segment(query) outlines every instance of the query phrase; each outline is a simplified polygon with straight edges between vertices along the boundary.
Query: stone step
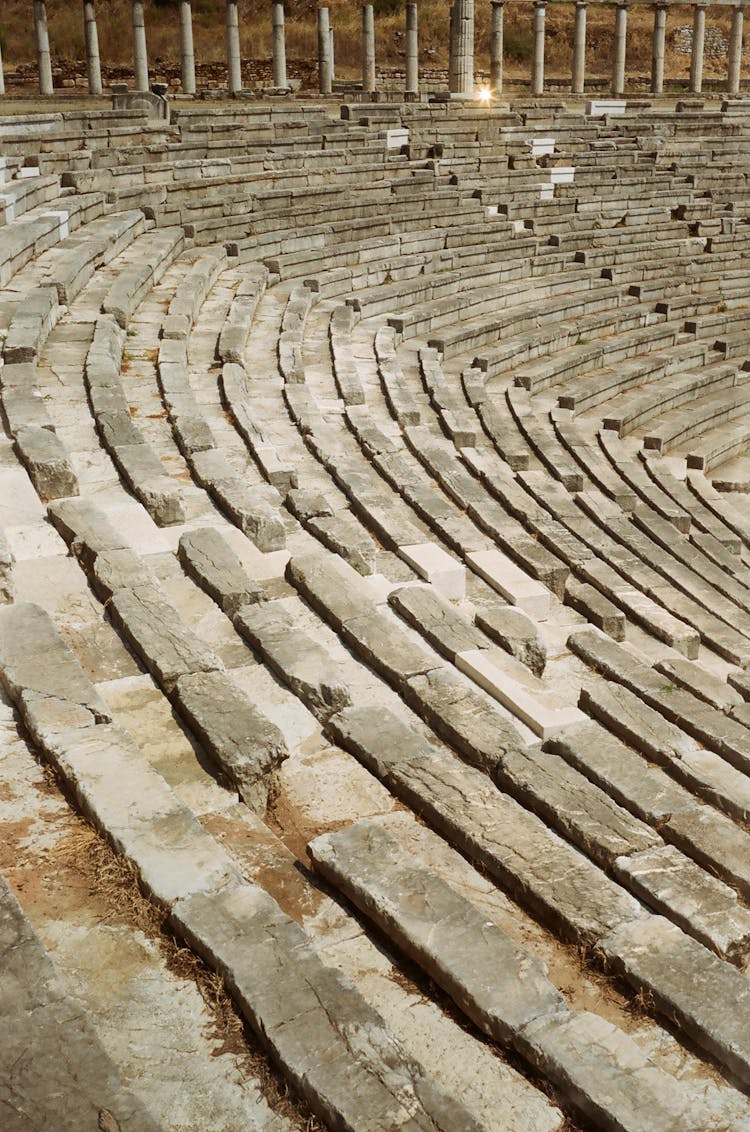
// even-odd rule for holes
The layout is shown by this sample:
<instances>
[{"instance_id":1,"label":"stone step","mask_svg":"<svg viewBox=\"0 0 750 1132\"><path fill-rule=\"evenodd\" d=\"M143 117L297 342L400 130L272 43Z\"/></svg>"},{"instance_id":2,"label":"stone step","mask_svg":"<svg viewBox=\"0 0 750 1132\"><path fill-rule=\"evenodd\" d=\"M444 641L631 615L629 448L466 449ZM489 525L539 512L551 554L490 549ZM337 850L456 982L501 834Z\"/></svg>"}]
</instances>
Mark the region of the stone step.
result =
<instances>
[{"instance_id":1,"label":"stone step","mask_svg":"<svg viewBox=\"0 0 750 1132\"><path fill-rule=\"evenodd\" d=\"M657 1068L629 1036L602 1018L585 1012L572 1013L536 958L516 944L478 908L454 890L418 859L404 860L402 847L394 837L374 822L359 822L342 832L322 835L307 847L316 869L450 995L462 1011L493 1040L513 1048L549 1079L566 1101L599 1126L632 1129L690 1127L699 1130L710 1117L684 1085Z\"/></svg>"}]
</instances>

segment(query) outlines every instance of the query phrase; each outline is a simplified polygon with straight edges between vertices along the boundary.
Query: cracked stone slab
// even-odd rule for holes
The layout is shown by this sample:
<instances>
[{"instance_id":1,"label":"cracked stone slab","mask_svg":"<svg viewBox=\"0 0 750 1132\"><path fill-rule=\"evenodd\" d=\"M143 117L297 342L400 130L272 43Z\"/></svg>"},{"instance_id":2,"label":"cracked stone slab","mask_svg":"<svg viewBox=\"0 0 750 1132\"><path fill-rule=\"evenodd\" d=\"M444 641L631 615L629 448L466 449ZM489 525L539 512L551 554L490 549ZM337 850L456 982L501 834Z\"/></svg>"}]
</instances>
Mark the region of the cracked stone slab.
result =
<instances>
[{"instance_id":1,"label":"cracked stone slab","mask_svg":"<svg viewBox=\"0 0 750 1132\"><path fill-rule=\"evenodd\" d=\"M605 793L557 756L535 747L529 747L524 750L508 751L499 760L493 773L495 781L604 868L609 870L616 860L662 844L659 835L643 822L632 816Z\"/></svg>"},{"instance_id":2,"label":"cracked stone slab","mask_svg":"<svg viewBox=\"0 0 750 1132\"><path fill-rule=\"evenodd\" d=\"M82 498L55 501L48 506L48 514L51 522L86 571L90 570L97 555L103 552L127 549L127 540L117 531L103 512L90 499Z\"/></svg>"},{"instance_id":3,"label":"cracked stone slab","mask_svg":"<svg viewBox=\"0 0 750 1132\"><path fill-rule=\"evenodd\" d=\"M477 626L493 640L531 670L536 676L541 677L545 668L547 656L546 647L539 634L537 625L526 613L514 606L496 605L488 609L477 612L475 618Z\"/></svg>"},{"instance_id":4,"label":"cracked stone slab","mask_svg":"<svg viewBox=\"0 0 750 1132\"><path fill-rule=\"evenodd\" d=\"M43 744L46 755L60 771L82 809L112 844L117 852L136 863L143 886L162 905L169 906L177 899L202 891L212 892L239 878L238 874L228 855L202 827L192 813L177 797L158 772L154 770L130 736L117 726L107 725L94 728L77 728L51 736Z\"/></svg>"},{"instance_id":5,"label":"cracked stone slab","mask_svg":"<svg viewBox=\"0 0 750 1132\"><path fill-rule=\"evenodd\" d=\"M112 1062L108 1058L82 1005L66 993L44 948L4 879L0 876L0 1009L3 1019L3 1037L0 1046L0 1124L10 1132L36 1128L53 1128L58 1132L79 1132L107 1128L125 1132L159 1132L160 1126L133 1095L125 1089Z\"/></svg>"},{"instance_id":6,"label":"cracked stone slab","mask_svg":"<svg viewBox=\"0 0 750 1132\"><path fill-rule=\"evenodd\" d=\"M180 560L187 571L230 618L234 617L244 605L253 604L263 599L264 593L262 586L251 579L237 556L218 530L210 526L185 532L180 539L178 553Z\"/></svg>"},{"instance_id":7,"label":"cracked stone slab","mask_svg":"<svg viewBox=\"0 0 750 1132\"><path fill-rule=\"evenodd\" d=\"M385 1129L431 1132L478 1132L487 1127L469 1115L460 1102L445 1096L419 1065L409 1058L375 1011L341 972L323 964L303 930L283 912L269 895L254 886L243 885L212 896L199 895L175 904L171 919L177 931L213 967L221 972L249 1023L314 1110L331 1128L381 1132Z\"/></svg>"},{"instance_id":8,"label":"cracked stone slab","mask_svg":"<svg viewBox=\"0 0 750 1132\"><path fill-rule=\"evenodd\" d=\"M255 703L222 672L187 674L177 680L173 697L187 723L195 732L224 777L236 788L245 802L258 812L265 813L276 770L289 755L282 732L263 714L262 705Z\"/></svg>"},{"instance_id":9,"label":"cracked stone slab","mask_svg":"<svg viewBox=\"0 0 750 1132\"><path fill-rule=\"evenodd\" d=\"M457 654L469 650L489 647L489 643L480 631L431 586L413 585L396 588L389 595L389 603L406 621L420 632L433 648L454 663Z\"/></svg>"},{"instance_id":10,"label":"cracked stone slab","mask_svg":"<svg viewBox=\"0 0 750 1132\"><path fill-rule=\"evenodd\" d=\"M514 726L503 716L484 692L459 672L445 665L409 679L402 691L403 698L442 738L462 754L471 765L491 771L506 750L522 748L524 743Z\"/></svg>"},{"instance_id":11,"label":"cracked stone slab","mask_svg":"<svg viewBox=\"0 0 750 1132\"><path fill-rule=\"evenodd\" d=\"M585 941L597 940L613 926L644 914L640 904L585 857L514 800L498 790L486 774L460 763L449 751L423 737L382 706L350 708L329 720L325 733L354 756L450 843L499 883L535 916L569 938Z\"/></svg>"},{"instance_id":12,"label":"cracked stone slab","mask_svg":"<svg viewBox=\"0 0 750 1132\"><path fill-rule=\"evenodd\" d=\"M645 850L619 859L614 864L614 874L625 881L640 898L721 956L741 966L750 952L750 911L739 901L735 891L702 868L674 846L655 845Z\"/></svg>"},{"instance_id":13,"label":"cracked stone slab","mask_svg":"<svg viewBox=\"0 0 750 1132\"><path fill-rule=\"evenodd\" d=\"M750 984L745 975L713 954L697 941L660 916L651 916L621 924L599 942L599 950L613 968L639 989L646 989L652 994L658 1007L674 1019L690 1038L707 1050L746 1084L750 1083Z\"/></svg>"},{"instance_id":14,"label":"cracked stone slab","mask_svg":"<svg viewBox=\"0 0 750 1132\"><path fill-rule=\"evenodd\" d=\"M244 607L233 621L239 633L317 717L325 719L334 712L341 710L351 703L350 693L340 668L323 646L297 627L291 614L277 602Z\"/></svg>"},{"instance_id":15,"label":"cracked stone slab","mask_svg":"<svg viewBox=\"0 0 750 1132\"><path fill-rule=\"evenodd\" d=\"M439 985L482 1030L496 1040L519 1051L559 1089L562 1095L602 1128L673 1132L684 1119L696 1130L707 1126L695 1120L699 1097L686 1094L686 1086L658 1068L628 1035L606 1020L588 1012L572 1013L533 953L519 946L472 904L417 859L405 860L401 845L378 824L364 820L341 832L323 835L311 842L307 849L319 873L340 890Z\"/></svg>"},{"instance_id":16,"label":"cracked stone slab","mask_svg":"<svg viewBox=\"0 0 750 1132\"><path fill-rule=\"evenodd\" d=\"M0 669L3 685L20 712L28 729L37 741L42 741L45 736L72 726L94 726L111 720L108 708L86 675L77 659L59 635L50 617L40 606L30 603L19 603L0 607Z\"/></svg>"},{"instance_id":17,"label":"cracked stone slab","mask_svg":"<svg viewBox=\"0 0 750 1132\"><path fill-rule=\"evenodd\" d=\"M18 429L15 434L15 441L19 456L27 471L40 498L45 501L77 495L79 491L78 481L71 465L67 451L57 435L48 428L31 426Z\"/></svg>"},{"instance_id":18,"label":"cracked stone slab","mask_svg":"<svg viewBox=\"0 0 750 1132\"><path fill-rule=\"evenodd\" d=\"M322 835L309 843L308 852L318 872L338 889L385 932L386 936L437 981L484 1032L504 1044L511 1042L516 1032L531 1020L565 1007L563 997L549 981L541 961L520 947L484 914L417 859L404 857L403 847L388 831L373 821L357 821L344 831Z\"/></svg>"},{"instance_id":19,"label":"cracked stone slab","mask_svg":"<svg viewBox=\"0 0 750 1132\"><path fill-rule=\"evenodd\" d=\"M162 687L168 691L173 687L180 676L200 672L209 672L223 669L222 663L186 625L158 585L142 585L136 588L120 590L114 593L108 606L109 615L118 630Z\"/></svg>"}]
</instances>

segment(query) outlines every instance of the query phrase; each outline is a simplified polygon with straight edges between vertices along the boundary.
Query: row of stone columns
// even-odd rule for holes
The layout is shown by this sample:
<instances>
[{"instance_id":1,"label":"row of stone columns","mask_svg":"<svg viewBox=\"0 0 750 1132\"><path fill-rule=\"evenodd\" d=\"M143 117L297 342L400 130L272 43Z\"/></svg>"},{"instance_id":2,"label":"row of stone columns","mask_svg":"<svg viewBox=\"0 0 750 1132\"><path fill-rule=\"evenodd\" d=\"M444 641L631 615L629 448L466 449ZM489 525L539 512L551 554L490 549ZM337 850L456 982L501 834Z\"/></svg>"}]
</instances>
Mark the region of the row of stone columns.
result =
<instances>
[{"instance_id":1,"label":"row of stone columns","mask_svg":"<svg viewBox=\"0 0 750 1132\"><path fill-rule=\"evenodd\" d=\"M451 0L449 86L451 92L464 97L474 93L474 0ZM228 89L236 95L242 88L238 0L226 0L226 29ZM179 0L182 87L185 94L195 94L196 89L191 0ZM96 96L103 92L94 0L82 0L89 90ZM149 78L143 0L131 0L135 90L149 90ZM45 0L33 0L40 94L52 94L53 86ZM318 8L319 87L322 94L331 94L334 74L334 45L328 7ZM612 93L618 95L624 93L628 0L616 0L612 66ZM546 0L534 0L531 94L540 96L544 90L544 64ZM587 0L576 0L571 85L571 91L578 95L584 92ZM406 94L415 96L419 93L418 44L418 3L406 2ZM663 94L667 3L654 4L651 85L653 94ZM373 92L376 86L374 5L364 4L362 10L362 83L364 91ZM690 83L690 92L700 93L702 84L707 0L694 4ZM272 0L273 56L273 86L279 89L287 88L284 12L284 0ZM503 0L491 0L491 90L497 94L503 90ZM730 38L727 89L731 95L740 92L744 11L744 0L734 7ZM0 94L4 93L2 58L0 54Z\"/></svg>"},{"instance_id":2,"label":"row of stone columns","mask_svg":"<svg viewBox=\"0 0 750 1132\"><path fill-rule=\"evenodd\" d=\"M625 86L625 72L628 0L618 0L615 7L611 89L613 94L622 96ZM667 3L655 3L654 8L654 21L652 47L651 89L654 94L663 94ZM587 0L577 0L575 15L571 91L577 94L584 93ZM534 0L534 39L531 74L531 93L540 96L544 89L544 60L546 0ZM706 2L693 4L693 30L689 87L691 93L700 93L702 88ZM744 5L741 0L733 10L732 30L730 35L727 91L731 94L739 93L742 56ZM493 0L493 6L502 6L504 0ZM493 42L493 51L502 52L502 45L495 47ZM493 82L493 90L497 92L502 88Z\"/></svg>"}]
</instances>

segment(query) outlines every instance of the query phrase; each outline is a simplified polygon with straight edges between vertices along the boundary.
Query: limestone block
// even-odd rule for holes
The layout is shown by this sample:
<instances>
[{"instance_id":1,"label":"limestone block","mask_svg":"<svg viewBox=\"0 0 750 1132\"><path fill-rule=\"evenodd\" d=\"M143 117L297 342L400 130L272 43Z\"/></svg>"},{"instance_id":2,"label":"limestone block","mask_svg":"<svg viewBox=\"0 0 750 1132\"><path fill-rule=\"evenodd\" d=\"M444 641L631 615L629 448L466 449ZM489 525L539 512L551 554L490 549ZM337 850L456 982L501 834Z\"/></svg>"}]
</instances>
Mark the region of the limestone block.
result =
<instances>
[{"instance_id":1,"label":"limestone block","mask_svg":"<svg viewBox=\"0 0 750 1132\"><path fill-rule=\"evenodd\" d=\"M203 744L225 779L235 787L244 801L261 815L265 813L275 771L289 754L281 732L264 714L261 704L255 703L223 673L211 672L180 676L176 682L174 696L181 713Z\"/></svg>"},{"instance_id":2,"label":"limestone block","mask_svg":"<svg viewBox=\"0 0 750 1132\"><path fill-rule=\"evenodd\" d=\"M542 739L547 739L563 728L582 721L586 718L578 708L566 703L548 689L518 662L495 649L475 650L457 654L456 663L459 670L465 673L526 724Z\"/></svg>"},{"instance_id":3,"label":"limestone block","mask_svg":"<svg viewBox=\"0 0 750 1132\"><path fill-rule=\"evenodd\" d=\"M323 646L297 627L291 614L276 601L242 608L235 618L235 626L240 634L316 716L324 719L334 712L341 710L351 703L349 690L343 678L340 667Z\"/></svg>"},{"instance_id":4,"label":"limestone block","mask_svg":"<svg viewBox=\"0 0 750 1132\"><path fill-rule=\"evenodd\" d=\"M79 489L77 478L63 444L55 433L43 427L26 427L18 430L15 435L16 448L40 498L45 501L78 495Z\"/></svg>"},{"instance_id":5,"label":"limestone block","mask_svg":"<svg viewBox=\"0 0 750 1132\"><path fill-rule=\"evenodd\" d=\"M543 620L548 616L550 607L550 594L545 586L531 578L503 553L496 549L471 552L466 557L467 563L506 600L517 606L536 620Z\"/></svg>"},{"instance_id":6,"label":"limestone block","mask_svg":"<svg viewBox=\"0 0 750 1132\"><path fill-rule=\"evenodd\" d=\"M219 531L211 526L186 531L180 538L178 552L180 560L185 568L228 616L234 617L244 605L253 604L263 598L263 587L251 579L237 556Z\"/></svg>"},{"instance_id":7,"label":"limestone block","mask_svg":"<svg viewBox=\"0 0 750 1132\"><path fill-rule=\"evenodd\" d=\"M493 605L490 609L478 611L475 616L476 625L493 640L532 671L536 676L541 677L545 667L547 656L546 647L539 633L536 623L521 610L514 606Z\"/></svg>"},{"instance_id":8,"label":"limestone block","mask_svg":"<svg viewBox=\"0 0 750 1132\"><path fill-rule=\"evenodd\" d=\"M194 673L216 671L222 668L221 662L183 622L160 588L155 585L141 585L136 588L119 590L114 593L108 607L108 612L113 622L155 678L165 690L171 690L180 676Z\"/></svg>"},{"instance_id":9,"label":"limestone block","mask_svg":"<svg viewBox=\"0 0 750 1132\"><path fill-rule=\"evenodd\" d=\"M450 600L462 600L465 596L466 583L465 578L465 567L434 542L408 546L399 546L399 555L426 581L432 584L439 593Z\"/></svg>"}]
</instances>

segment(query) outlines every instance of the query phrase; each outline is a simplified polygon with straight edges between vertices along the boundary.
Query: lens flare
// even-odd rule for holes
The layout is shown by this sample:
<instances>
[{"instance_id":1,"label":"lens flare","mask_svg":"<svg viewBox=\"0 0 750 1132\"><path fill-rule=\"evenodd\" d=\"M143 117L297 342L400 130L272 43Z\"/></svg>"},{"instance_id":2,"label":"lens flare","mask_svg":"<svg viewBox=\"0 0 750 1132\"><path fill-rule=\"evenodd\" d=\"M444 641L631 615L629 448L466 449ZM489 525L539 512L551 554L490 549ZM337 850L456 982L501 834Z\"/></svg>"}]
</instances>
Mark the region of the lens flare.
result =
<instances>
[{"instance_id":1,"label":"lens flare","mask_svg":"<svg viewBox=\"0 0 750 1132\"><path fill-rule=\"evenodd\" d=\"M492 90L488 87L481 87L477 93L477 97L480 102L487 103L491 102L492 96Z\"/></svg>"}]
</instances>

